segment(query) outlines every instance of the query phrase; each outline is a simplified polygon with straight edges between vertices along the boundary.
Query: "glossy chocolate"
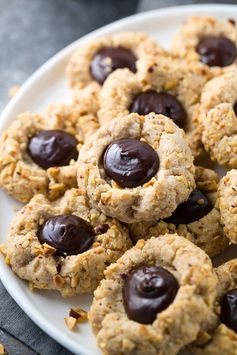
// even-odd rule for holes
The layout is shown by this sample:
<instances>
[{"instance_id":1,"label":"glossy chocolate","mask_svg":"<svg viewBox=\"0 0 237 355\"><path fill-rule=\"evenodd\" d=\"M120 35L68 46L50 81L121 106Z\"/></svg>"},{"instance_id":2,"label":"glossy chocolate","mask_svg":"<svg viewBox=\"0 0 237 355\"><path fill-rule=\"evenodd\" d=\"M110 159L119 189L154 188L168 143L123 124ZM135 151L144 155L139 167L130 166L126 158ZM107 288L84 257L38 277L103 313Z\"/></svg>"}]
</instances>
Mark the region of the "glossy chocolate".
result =
<instances>
[{"instance_id":1,"label":"glossy chocolate","mask_svg":"<svg viewBox=\"0 0 237 355\"><path fill-rule=\"evenodd\" d=\"M220 318L222 322L223 323L228 327L235 331L237 334L237 288L236 288L227 292L224 296L221 303L221 311Z\"/></svg>"},{"instance_id":2,"label":"glossy chocolate","mask_svg":"<svg viewBox=\"0 0 237 355\"><path fill-rule=\"evenodd\" d=\"M90 69L91 75L98 83L102 85L110 73L117 69L122 68L127 68L134 73L136 72L136 61L137 59L133 53L128 49L121 47L106 47L97 52L93 58L91 62Z\"/></svg>"},{"instance_id":3,"label":"glossy chocolate","mask_svg":"<svg viewBox=\"0 0 237 355\"><path fill-rule=\"evenodd\" d=\"M129 319L144 324L151 324L156 318L158 313L166 309L173 301L179 289L179 284L172 274L167 270L161 267L153 266L139 266L124 278L123 297L123 302L125 310Z\"/></svg>"},{"instance_id":4,"label":"glossy chocolate","mask_svg":"<svg viewBox=\"0 0 237 355\"><path fill-rule=\"evenodd\" d=\"M148 91L138 95L134 100L130 108L130 112L135 112L141 115L145 115L151 112L154 112L158 114L162 114L172 119L180 128L184 128L186 124L187 119L187 115L185 110L181 103L172 95L165 92Z\"/></svg>"},{"instance_id":5,"label":"glossy chocolate","mask_svg":"<svg viewBox=\"0 0 237 355\"><path fill-rule=\"evenodd\" d=\"M38 238L41 244L46 243L55 248L56 250L56 254L64 256L69 255L76 255L84 252L89 249L94 240L95 233L92 226L85 220L74 215L60 215L53 217L49 218L40 228L38 234Z\"/></svg>"},{"instance_id":6,"label":"glossy chocolate","mask_svg":"<svg viewBox=\"0 0 237 355\"><path fill-rule=\"evenodd\" d=\"M64 131L60 130L45 130L32 137L28 142L27 151L33 161L39 166L45 169L56 166L65 166L69 164L71 159L76 160L78 156L77 145L77 141L74 136Z\"/></svg>"},{"instance_id":7,"label":"glossy chocolate","mask_svg":"<svg viewBox=\"0 0 237 355\"><path fill-rule=\"evenodd\" d=\"M104 170L107 176L115 181L119 185L123 187L131 188L139 186L150 180L157 172L159 167L159 159L155 150L148 144L136 139L121 139L112 142L105 150L103 156L103 162Z\"/></svg>"},{"instance_id":8,"label":"glossy chocolate","mask_svg":"<svg viewBox=\"0 0 237 355\"><path fill-rule=\"evenodd\" d=\"M237 51L235 43L231 40L227 38L223 37L213 36L209 36L201 39L196 48L196 50L200 56L200 61L209 66L217 66L224 67L232 64L237 56Z\"/></svg>"},{"instance_id":9,"label":"glossy chocolate","mask_svg":"<svg viewBox=\"0 0 237 355\"><path fill-rule=\"evenodd\" d=\"M197 189L194 189L191 193L187 201L184 202L179 205L178 206L171 216L163 220L168 223L170 223L177 224L175 225L182 224L186 224L191 223L195 221L197 221L209 213L213 208L212 204L208 197L201 191Z\"/></svg>"}]
</instances>

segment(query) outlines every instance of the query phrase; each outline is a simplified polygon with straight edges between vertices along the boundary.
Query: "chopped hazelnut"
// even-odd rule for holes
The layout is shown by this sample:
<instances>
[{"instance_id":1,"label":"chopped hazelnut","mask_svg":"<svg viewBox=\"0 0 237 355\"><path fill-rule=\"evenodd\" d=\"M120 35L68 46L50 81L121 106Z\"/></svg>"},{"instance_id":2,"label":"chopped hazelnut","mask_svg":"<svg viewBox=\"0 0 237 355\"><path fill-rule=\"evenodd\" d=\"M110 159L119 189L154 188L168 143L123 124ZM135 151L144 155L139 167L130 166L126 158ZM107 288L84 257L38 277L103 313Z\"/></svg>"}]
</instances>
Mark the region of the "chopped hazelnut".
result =
<instances>
[{"instance_id":1,"label":"chopped hazelnut","mask_svg":"<svg viewBox=\"0 0 237 355\"><path fill-rule=\"evenodd\" d=\"M71 308L69 314L69 316L74 318L76 319L78 323L82 323L87 321L88 319L88 315L86 311L80 308Z\"/></svg>"},{"instance_id":2,"label":"chopped hazelnut","mask_svg":"<svg viewBox=\"0 0 237 355\"><path fill-rule=\"evenodd\" d=\"M64 320L66 325L69 330L73 330L77 322L77 321L74 317L68 316L70 317L65 317Z\"/></svg>"}]
</instances>

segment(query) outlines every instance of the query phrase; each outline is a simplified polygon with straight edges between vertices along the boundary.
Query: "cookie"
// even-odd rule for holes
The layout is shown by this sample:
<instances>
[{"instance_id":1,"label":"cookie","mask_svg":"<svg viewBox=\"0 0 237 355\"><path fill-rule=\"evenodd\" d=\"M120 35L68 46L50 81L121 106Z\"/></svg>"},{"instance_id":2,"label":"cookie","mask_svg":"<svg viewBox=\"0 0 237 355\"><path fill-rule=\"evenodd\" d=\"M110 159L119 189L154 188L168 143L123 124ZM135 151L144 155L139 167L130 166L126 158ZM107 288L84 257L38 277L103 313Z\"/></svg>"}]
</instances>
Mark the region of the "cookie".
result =
<instances>
[{"instance_id":1,"label":"cookie","mask_svg":"<svg viewBox=\"0 0 237 355\"><path fill-rule=\"evenodd\" d=\"M201 140L201 133L197 119L201 92L204 85L209 77L209 75L200 65L196 64L190 65L185 61L168 57L144 56L138 63L138 74L135 74L125 69L116 71L109 76L102 89L100 95L100 108L98 112L99 121L101 125L116 117L121 117L131 112L135 112L143 115L152 112L159 114L163 114L171 118L179 127L185 129L187 140L195 157L197 157L203 152L203 148Z\"/></svg>"},{"instance_id":2,"label":"cookie","mask_svg":"<svg viewBox=\"0 0 237 355\"><path fill-rule=\"evenodd\" d=\"M196 187L189 196L188 200L180 204L171 216L164 220L147 222L139 222L128 225L132 239L135 242L141 239L148 239L153 236L157 237L169 233L175 233L188 239L206 252L211 257L221 252L228 246L229 242L224 233L220 221L220 212L216 204L216 195L218 184L218 179L217 175L214 171L200 167L196 167L195 172L195 177Z\"/></svg>"},{"instance_id":3,"label":"cookie","mask_svg":"<svg viewBox=\"0 0 237 355\"><path fill-rule=\"evenodd\" d=\"M232 243L237 243L237 170L232 170L230 171L221 179L218 191L218 203L221 214L221 220L226 235Z\"/></svg>"},{"instance_id":4,"label":"cookie","mask_svg":"<svg viewBox=\"0 0 237 355\"><path fill-rule=\"evenodd\" d=\"M67 70L67 74L74 98L77 102L77 97L81 95L81 91L86 93L87 98L96 106L98 103L98 96L101 87L110 73L119 68L127 68L132 72L136 72L137 68L136 64L138 59L147 53L164 54L163 50L159 48L158 44L147 36L145 33L133 32L125 32L121 33L116 33L108 36L102 37L80 46L75 52L68 63Z\"/></svg>"},{"instance_id":5,"label":"cookie","mask_svg":"<svg viewBox=\"0 0 237 355\"><path fill-rule=\"evenodd\" d=\"M76 187L76 167L75 162L78 157L78 152L83 144L99 127L96 117L92 113L85 114L79 105L52 105L44 115L25 113L19 116L1 136L0 145L0 186L4 188L7 192L21 202L25 202L29 201L31 197L38 193L46 194L50 199L54 199L65 192L65 190L72 187Z\"/></svg>"},{"instance_id":6,"label":"cookie","mask_svg":"<svg viewBox=\"0 0 237 355\"><path fill-rule=\"evenodd\" d=\"M237 168L237 132L236 125L237 103L237 69L230 70L231 71L213 79L204 87L201 99L200 119L202 126L202 141L212 160L216 161L221 165L228 168Z\"/></svg>"},{"instance_id":7,"label":"cookie","mask_svg":"<svg viewBox=\"0 0 237 355\"><path fill-rule=\"evenodd\" d=\"M135 354L140 355L147 354L176 354L182 347L195 339L200 329L202 322L209 317L216 292L215 290L217 281L209 258L203 251L184 238L174 234L150 239L146 241L140 240L137 245L128 251L115 263L105 270L105 278L95 292L89 318L93 331L97 338L97 343L104 354Z\"/></svg>"},{"instance_id":8,"label":"cookie","mask_svg":"<svg viewBox=\"0 0 237 355\"><path fill-rule=\"evenodd\" d=\"M64 297L93 291L103 277L104 269L111 263L116 261L131 245L127 229L115 220L107 217L95 209L90 207L86 198L79 189L72 189L67 191L62 198L52 203L43 195L36 195L31 200L16 216L12 223L9 235L5 246L6 252L6 260L16 274L21 278L30 282L31 286L36 288L58 290Z\"/></svg>"},{"instance_id":9,"label":"cookie","mask_svg":"<svg viewBox=\"0 0 237 355\"><path fill-rule=\"evenodd\" d=\"M219 21L213 17L205 16L192 16L187 18L183 25L173 40L172 49L173 53L188 60L199 62L203 63L203 67L209 68L210 72L214 75L219 74L236 64L237 54L237 31L234 20Z\"/></svg>"},{"instance_id":10,"label":"cookie","mask_svg":"<svg viewBox=\"0 0 237 355\"><path fill-rule=\"evenodd\" d=\"M185 140L183 131L176 126L173 121L162 115L151 114L144 116L133 113L122 118L116 119L101 127L82 148L78 162L78 186L86 192L93 206L97 208L107 215L118 219L124 222L131 223L168 217L174 211L178 204L187 199L194 186L194 167L191 152Z\"/></svg>"},{"instance_id":11,"label":"cookie","mask_svg":"<svg viewBox=\"0 0 237 355\"><path fill-rule=\"evenodd\" d=\"M194 344L187 349L187 354L200 355L204 354L207 355L237 355L237 323L236 319L237 289L237 261L234 259L216 268L216 272L218 277L218 281L216 302L216 311L217 317L213 319L212 326L206 334L204 342L199 344ZM187 355L185 351L183 355Z\"/></svg>"}]
</instances>

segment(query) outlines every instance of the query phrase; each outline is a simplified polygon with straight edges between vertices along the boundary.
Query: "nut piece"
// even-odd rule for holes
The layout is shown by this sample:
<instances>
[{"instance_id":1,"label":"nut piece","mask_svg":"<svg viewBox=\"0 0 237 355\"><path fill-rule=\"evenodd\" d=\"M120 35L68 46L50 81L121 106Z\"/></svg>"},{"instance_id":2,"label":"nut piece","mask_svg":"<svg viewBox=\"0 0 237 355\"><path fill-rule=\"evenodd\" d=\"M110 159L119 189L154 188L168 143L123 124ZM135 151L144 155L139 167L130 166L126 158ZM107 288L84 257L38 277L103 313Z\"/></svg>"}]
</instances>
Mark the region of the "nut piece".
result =
<instances>
[{"instance_id":1,"label":"nut piece","mask_svg":"<svg viewBox=\"0 0 237 355\"><path fill-rule=\"evenodd\" d=\"M84 310L80 308L71 308L69 314L69 316L74 318L76 319L78 323L82 323L87 321L88 319L88 313Z\"/></svg>"},{"instance_id":2,"label":"nut piece","mask_svg":"<svg viewBox=\"0 0 237 355\"><path fill-rule=\"evenodd\" d=\"M6 351L3 344L0 344L0 355L4 355L8 353Z\"/></svg>"},{"instance_id":3,"label":"nut piece","mask_svg":"<svg viewBox=\"0 0 237 355\"><path fill-rule=\"evenodd\" d=\"M65 317L64 320L66 325L69 330L73 330L77 322L77 321L74 317L68 316L70 317Z\"/></svg>"}]
</instances>

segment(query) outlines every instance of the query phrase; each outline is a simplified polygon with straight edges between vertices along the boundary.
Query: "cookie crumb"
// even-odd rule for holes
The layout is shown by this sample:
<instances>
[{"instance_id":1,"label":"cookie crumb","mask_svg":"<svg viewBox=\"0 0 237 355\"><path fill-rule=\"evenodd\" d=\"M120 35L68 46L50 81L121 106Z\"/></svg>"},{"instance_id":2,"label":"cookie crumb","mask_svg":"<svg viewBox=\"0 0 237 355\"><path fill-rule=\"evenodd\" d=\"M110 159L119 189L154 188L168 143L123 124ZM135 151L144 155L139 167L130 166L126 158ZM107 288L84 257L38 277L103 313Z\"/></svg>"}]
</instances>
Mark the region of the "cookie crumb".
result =
<instances>
[{"instance_id":1,"label":"cookie crumb","mask_svg":"<svg viewBox=\"0 0 237 355\"><path fill-rule=\"evenodd\" d=\"M77 319L73 317L69 316L70 317L64 317L64 320L66 325L69 330L73 330L74 329L77 322Z\"/></svg>"},{"instance_id":2,"label":"cookie crumb","mask_svg":"<svg viewBox=\"0 0 237 355\"><path fill-rule=\"evenodd\" d=\"M53 247L45 243L44 244L38 245L35 247L34 251L36 255L53 255L55 253L56 249Z\"/></svg>"},{"instance_id":3,"label":"cookie crumb","mask_svg":"<svg viewBox=\"0 0 237 355\"><path fill-rule=\"evenodd\" d=\"M9 97L12 98L16 95L20 88L20 86L18 85L14 85L16 86L13 86L9 89L8 94Z\"/></svg>"},{"instance_id":4,"label":"cookie crumb","mask_svg":"<svg viewBox=\"0 0 237 355\"><path fill-rule=\"evenodd\" d=\"M0 253L4 255L5 257L7 254L6 250L6 246L3 242L3 244L0 244Z\"/></svg>"},{"instance_id":5,"label":"cookie crumb","mask_svg":"<svg viewBox=\"0 0 237 355\"><path fill-rule=\"evenodd\" d=\"M88 319L88 313L84 310L81 308L71 308L69 314L69 316L75 318L78 323L82 323L87 321Z\"/></svg>"},{"instance_id":6,"label":"cookie crumb","mask_svg":"<svg viewBox=\"0 0 237 355\"><path fill-rule=\"evenodd\" d=\"M7 354L7 353L4 346L2 345L4 344L0 344L0 355L4 355Z\"/></svg>"}]
</instances>

